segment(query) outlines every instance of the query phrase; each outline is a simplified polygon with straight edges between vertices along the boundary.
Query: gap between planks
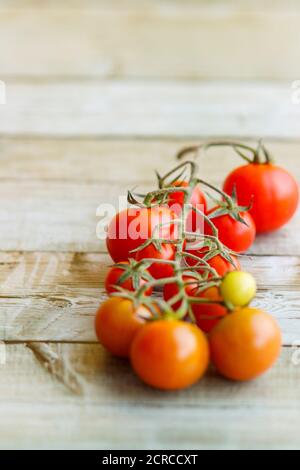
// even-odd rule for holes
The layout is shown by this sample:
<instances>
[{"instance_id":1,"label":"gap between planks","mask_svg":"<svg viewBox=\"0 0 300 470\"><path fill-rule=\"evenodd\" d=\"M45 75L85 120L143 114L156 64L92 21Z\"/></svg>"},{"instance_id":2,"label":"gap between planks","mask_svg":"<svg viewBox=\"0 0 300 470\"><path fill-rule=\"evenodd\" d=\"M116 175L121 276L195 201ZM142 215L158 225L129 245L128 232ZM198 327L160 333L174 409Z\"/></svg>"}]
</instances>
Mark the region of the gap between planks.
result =
<instances>
[{"instance_id":1,"label":"gap between planks","mask_svg":"<svg viewBox=\"0 0 300 470\"><path fill-rule=\"evenodd\" d=\"M0 166L1 185L0 190L1 201L0 218L1 241L0 249L7 251L25 250L30 251L67 251L104 252L105 248L103 241L97 240L95 233L99 220L96 216L96 209L102 203L110 203L116 207L120 195L126 196L127 189L137 186L141 192L155 188L154 168L162 173L170 169L175 163L174 154L186 144L195 143L190 140L179 143L177 139L167 142L159 140L124 141L120 140L96 141L51 140L27 139L6 139L1 141ZM259 237L255 246L250 252L257 255L267 255L278 254L291 255L300 253L298 231L300 219L298 215L291 223L280 231L265 237ZM226 174L240 162L228 149L210 151L206 158L199 159L200 175L212 183L220 185ZM296 178L300 181L300 143L279 144L272 141L267 144L278 163L292 172Z\"/></svg>"},{"instance_id":2,"label":"gap between planks","mask_svg":"<svg viewBox=\"0 0 300 470\"><path fill-rule=\"evenodd\" d=\"M95 313L101 302L107 298L103 285L107 267L111 263L107 255L70 253L0 253L1 270L0 275L0 339L12 342L24 342L28 341L41 342L95 342L94 321ZM243 267L253 273L258 280L259 290L257 298L253 304L268 311L277 318L283 331L285 345L291 345L300 340L299 310L300 257L258 257L254 260L244 258Z\"/></svg>"}]
</instances>

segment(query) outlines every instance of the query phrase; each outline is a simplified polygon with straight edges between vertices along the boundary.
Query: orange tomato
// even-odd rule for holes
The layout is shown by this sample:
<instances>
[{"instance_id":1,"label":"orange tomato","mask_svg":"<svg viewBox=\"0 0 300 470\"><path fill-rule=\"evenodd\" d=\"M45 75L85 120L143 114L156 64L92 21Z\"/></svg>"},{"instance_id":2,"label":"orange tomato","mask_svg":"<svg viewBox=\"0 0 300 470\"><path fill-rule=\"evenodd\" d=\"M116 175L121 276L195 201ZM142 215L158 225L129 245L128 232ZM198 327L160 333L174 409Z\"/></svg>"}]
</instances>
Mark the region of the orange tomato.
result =
<instances>
[{"instance_id":1,"label":"orange tomato","mask_svg":"<svg viewBox=\"0 0 300 470\"><path fill-rule=\"evenodd\" d=\"M182 389L190 386L199 380L204 374L207 369L209 362L209 351L208 342L205 336L196 326L182 321L172 320L163 320L155 322L149 323L141 329L135 337L132 344L130 357L133 368L139 377L147 384L153 387L164 390L173 390Z\"/></svg>"},{"instance_id":2,"label":"orange tomato","mask_svg":"<svg viewBox=\"0 0 300 470\"><path fill-rule=\"evenodd\" d=\"M120 357L129 357L130 348L133 338L139 330L151 316L150 310L144 306L140 306L136 308L131 300L124 299L120 297L112 297L103 303L100 307L96 315L95 326L97 336L101 344L109 351L113 354Z\"/></svg>"},{"instance_id":3,"label":"orange tomato","mask_svg":"<svg viewBox=\"0 0 300 470\"><path fill-rule=\"evenodd\" d=\"M267 371L275 362L280 354L281 346L281 333L278 325L274 318L260 310L250 308L246 308L237 311L227 316L219 322L210 335L210 345L212 361L221 375L229 379L237 381L246 381L254 379Z\"/></svg>"}]
</instances>

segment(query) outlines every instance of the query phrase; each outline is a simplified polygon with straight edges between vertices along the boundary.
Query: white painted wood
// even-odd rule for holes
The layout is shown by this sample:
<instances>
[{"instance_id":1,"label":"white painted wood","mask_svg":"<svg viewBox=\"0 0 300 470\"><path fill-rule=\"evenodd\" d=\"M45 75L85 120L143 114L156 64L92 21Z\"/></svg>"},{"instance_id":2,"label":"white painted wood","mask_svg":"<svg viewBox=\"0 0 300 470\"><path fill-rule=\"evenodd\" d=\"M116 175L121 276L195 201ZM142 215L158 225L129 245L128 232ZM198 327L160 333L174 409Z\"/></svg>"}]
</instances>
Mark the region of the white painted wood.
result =
<instances>
[{"instance_id":1,"label":"white painted wood","mask_svg":"<svg viewBox=\"0 0 300 470\"><path fill-rule=\"evenodd\" d=\"M162 175L177 164L175 157L176 153L184 147L199 144L199 140L165 139L139 139L135 140L125 139L76 139L18 138L2 138L0 142L0 179L11 180L36 180L46 182L51 179L60 182L102 183L106 181L113 183L121 183L128 186L148 183L153 186L156 182L154 172L156 168ZM233 151L227 148L212 149L198 160L200 176L208 181L221 186L226 175L243 162ZM265 143L277 163L287 169L300 181L300 145L299 141L287 142L266 141ZM250 145L256 145L256 141L248 141Z\"/></svg>"},{"instance_id":2,"label":"white painted wood","mask_svg":"<svg viewBox=\"0 0 300 470\"><path fill-rule=\"evenodd\" d=\"M0 188L0 197L1 201L0 212L0 249L13 251L18 250L43 251L78 251L91 252L106 251L105 239L98 239L96 233L97 224L103 224L103 219L95 215L99 206L105 204L110 205L104 207L105 220L109 222L115 211L119 212L119 196L125 205L127 190L135 188L135 184L98 182L88 183L70 183L51 181L46 183L37 181L2 181ZM251 250L254 254L272 254L289 255L300 254L300 241L298 236L299 230L300 218L298 214L288 226L273 234L259 237ZM152 190L153 186L148 183L139 185L139 190L146 191Z\"/></svg>"},{"instance_id":3,"label":"white painted wood","mask_svg":"<svg viewBox=\"0 0 300 470\"><path fill-rule=\"evenodd\" d=\"M283 2L243 2L173 1L95 1L42 2L13 0L2 2L0 14L0 54L1 58L0 73L1 78L14 76L44 78L53 77L131 77L173 78L287 79L294 80L300 77L300 67L298 58L299 30L299 8L295 1Z\"/></svg>"},{"instance_id":4,"label":"white painted wood","mask_svg":"<svg viewBox=\"0 0 300 470\"><path fill-rule=\"evenodd\" d=\"M133 374L125 361L119 361L105 354L99 346L81 345L50 345L54 355L58 355L80 379L83 385L84 396L73 393L51 373L42 368L32 352L21 345L8 345L7 350L7 364L1 367L0 391L1 395L0 409L2 425L0 431L0 448L11 448L136 449L213 449L298 448L300 444L299 431L299 395L298 391L299 369L292 364L291 359L295 351L289 349L284 350L277 366L263 378L248 384L234 384L220 379L211 373L201 382L189 390L167 394L144 387Z\"/></svg>"},{"instance_id":5,"label":"white painted wood","mask_svg":"<svg viewBox=\"0 0 300 470\"><path fill-rule=\"evenodd\" d=\"M15 341L56 341L85 342L96 341L94 330L94 319L96 310L106 297L103 285L105 276L111 261L107 255L94 254L32 253L2 253L0 257L1 268L0 281L0 340ZM260 290L253 305L262 308L275 316L278 320L283 331L285 345L291 345L298 340L300 344L299 302L300 264L299 257L253 257L255 258L242 260L243 268L251 272L257 278Z\"/></svg>"},{"instance_id":6,"label":"white painted wood","mask_svg":"<svg viewBox=\"0 0 300 470\"><path fill-rule=\"evenodd\" d=\"M300 131L300 106L293 104L291 82L276 83L272 82L219 82L135 81L85 82L79 81L44 83L21 83L10 81L7 85L7 104L0 107L0 133L9 135L64 136L92 136L102 137L106 136L171 137L197 138L212 136L298 138Z\"/></svg>"}]
</instances>

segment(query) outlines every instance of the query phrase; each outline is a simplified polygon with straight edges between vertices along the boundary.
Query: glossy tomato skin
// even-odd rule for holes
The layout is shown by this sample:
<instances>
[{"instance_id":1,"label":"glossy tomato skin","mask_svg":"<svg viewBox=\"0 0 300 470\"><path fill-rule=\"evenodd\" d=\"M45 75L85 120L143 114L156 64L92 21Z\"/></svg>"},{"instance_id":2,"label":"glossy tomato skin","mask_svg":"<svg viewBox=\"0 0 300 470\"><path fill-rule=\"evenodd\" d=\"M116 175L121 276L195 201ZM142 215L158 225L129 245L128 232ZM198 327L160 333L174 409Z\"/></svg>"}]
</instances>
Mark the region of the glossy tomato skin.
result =
<instances>
[{"instance_id":1,"label":"glossy tomato skin","mask_svg":"<svg viewBox=\"0 0 300 470\"><path fill-rule=\"evenodd\" d=\"M250 212L256 225L257 233L263 233L276 230L288 223L295 213L299 203L299 187L293 176L285 170L272 164L256 164L252 163L238 168L231 173L227 178L224 184L224 191L231 195L235 186L237 191L239 204L247 206L253 199L253 206Z\"/></svg>"},{"instance_id":2,"label":"glossy tomato skin","mask_svg":"<svg viewBox=\"0 0 300 470\"><path fill-rule=\"evenodd\" d=\"M135 291L133 284L132 278L127 279L126 281L120 284L118 282L120 278L124 275L125 270L118 267L113 267L109 269L109 270L106 276L105 283L105 287L106 291L109 295L118 291L115 286L118 286L129 291ZM148 282L143 279L140 279L140 288ZM154 290L150 288L144 294L150 296ZM125 261L121 264L129 266L129 261Z\"/></svg>"},{"instance_id":3,"label":"glossy tomato skin","mask_svg":"<svg viewBox=\"0 0 300 470\"><path fill-rule=\"evenodd\" d=\"M147 384L155 388L163 390L177 390L186 388L194 384L203 376L207 369L209 362L209 351L208 342L205 336L196 326L182 321L171 320L150 322L141 329L134 339L131 348L131 361L133 368L139 377Z\"/></svg>"},{"instance_id":4,"label":"glossy tomato skin","mask_svg":"<svg viewBox=\"0 0 300 470\"><path fill-rule=\"evenodd\" d=\"M229 379L236 381L248 381L254 379L267 371L276 361L280 353L282 340L280 330L274 318L262 311L251 308L247 308L238 310L222 319L211 333L209 338L212 361L221 375Z\"/></svg>"},{"instance_id":5,"label":"glossy tomato skin","mask_svg":"<svg viewBox=\"0 0 300 470\"><path fill-rule=\"evenodd\" d=\"M193 190L188 204L195 206L199 205L203 206L203 211L205 212L207 208L207 202L204 194L198 184ZM185 194L182 190L177 192L170 193L169 198L168 205L171 209L173 205L178 205L182 209L185 199ZM177 187L188 188L189 184L185 181L177 181L173 183L171 187ZM173 211L180 215L181 211L174 207Z\"/></svg>"},{"instance_id":6,"label":"glossy tomato skin","mask_svg":"<svg viewBox=\"0 0 300 470\"><path fill-rule=\"evenodd\" d=\"M222 318L228 314L228 310L223 306L218 304L205 303L201 304L193 304L192 309L197 325L203 332L208 333L215 327ZM202 299L206 299L217 302L222 300L218 288L214 287L208 289L200 293L198 292L197 285L194 278L186 276L182 279L187 283L186 288L186 293L191 297L198 297ZM175 283L165 285L164 290L164 299L168 301L177 295L179 291L176 283ZM177 310L180 306L180 302L173 307Z\"/></svg>"},{"instance_id":7,"label":"glossy tomato skin","mask_svg":"<svg viewBox=\"0 0 300 470\"><path fill-rule=\"evenodd\" d=\"M136 260L139 261L146 259L155 259L169 261L174 261L175 257L176 249L174 245L170 244L161 244L161 251L157 250L153 244L152 244L137 252L136 256ZM168 264L162 263L153 263L148 269L148 270L154 279L159 279L166 278L174 276L174 270L173 266Z\"/></svg>"},{"instance_id":8,"label":"glossy tomato skin","mask_svg":"<svg viewBox=\"0 0 300 470\"><path fill-rule=\"evenodd\" d=\"M108 251L112 259L117 263L127 260L136 256L132 251L136 249L144 243L147 239L152 237L155 228L164 223L164 225L157 234L159 238L172 239L176 239L178 230L177 225L170 223L176 219L176 214L167 207L154 207L152 208L133 208L127 209L119 213L114 217L109 225L106 242Z\"/></svg>"},{"instance_id":9,"label":"glossy tomato skin","mask_svg":"<svg viewBox=\"0 0 300 470\"><path fill-rule=\"evenodd\" d=\"M223 306L218 304L219 303L213 304L207 303L209 304L201 304L193 305L192 309L196 320L197 325L200 329L206 333L210 333L217 324L228 314L228 310ZM219 291L217 287L211 287L202 293L201 298L207 299L211 301L222 301Z\"/></svg>"},{"instance_id":10,"label":"glossy tomato skin","mask_svg":"<svg viewBox=\"0 0 300 470\"><path fill-rule=\"evenodd\" d=\"M254 298L256 294L257 290L257 284L255 279L250 273L242 272L235 271L227 274L223 279L220 286L220 291L221 295L225 302L235 307L245 307L249 305Z\"/></svg>"},{"instance_id":11,"label":"glossy tomato skin","mask_svg":"<svg viewBox=\"0 0 300 470\"><path fill-rule=\"evenodd\" d=\"M132 300L123 299L119 297L112 297L101 305L96 315L95 326L96 334L100 343L110 352L116 356L125 358L129 356L130 349L133 339L137 333L144 325L147 319L151 318L151 312L145 307L141 306L135 309Z\"/></svg>"},{"instance_id":12,"label":"glossy tomato skin","mask_svg":"<svg viewBox=\"0 0 300 470\"><path fill-rule=\"evenodd\" d=\"M241 266L237 257L231 256L233 264L228 261L221 255L216 255L216 256L207 261L210 267L212 267L220 277L224 277L227 273L238 270L237 271L241 270ZM207 254L207 249L193 249L192 246L187 243L185 245L185 250L190 254L202 258ZM197 260L192 259L187 257L186 261L189 266L196 266ZM197 270L200 274L204 274L204 270L200 266ZM212 277L211 273L208 277Z\"/></svg>"},{"instance_id":13,"label":"glossy tomato skin","mask_svg":"<svg viewBox=\"0 0 300 470\"><path fill-rule=\"evenodd\" d=\"M190 200L187 202L194 207L196 207L202 212L207 213L207 203L206 198L199 185L193 189ZM168 206L175 212L177 216L181 216L185 198L185 193L181 191L170 193L169 199ZM186 225L187 230L191 232L195 232L203 226L203 220L201 216L192 210L187 214ZM185 181L178 181L171 185L177 187L182 187L187 188L189 184Z\"/></svg>"},{"instance_id":14,"label":"glossy tomato skin","mask_svg":"<svg viewBox=\"0 0 300 470\"><path fill-rule=\"evenodd\" d=\"M229 249L238 253L246 252L254 243L256 236L256 227L253 219L249 212L241 212L240 214L241 218L245 221L246 225L241 222L234 219L228 214L210 219L218 230L220 241ZM205 222L205 235L212 235L212 228ZM208 214L209 215L213 214L217 208L213 208Z\"/></svg>"}]
</instances>

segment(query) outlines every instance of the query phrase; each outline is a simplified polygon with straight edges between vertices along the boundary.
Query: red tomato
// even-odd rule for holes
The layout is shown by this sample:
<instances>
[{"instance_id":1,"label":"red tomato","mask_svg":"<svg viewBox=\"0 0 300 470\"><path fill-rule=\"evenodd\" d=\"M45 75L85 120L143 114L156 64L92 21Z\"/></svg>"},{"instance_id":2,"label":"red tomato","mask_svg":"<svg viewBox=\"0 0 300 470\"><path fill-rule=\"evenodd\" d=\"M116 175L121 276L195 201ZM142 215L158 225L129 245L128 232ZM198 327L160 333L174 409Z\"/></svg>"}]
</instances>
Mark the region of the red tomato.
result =
<instances>
[{"instance_id":1,"label":"red tomato","mask_svg":"<svg viewBox=\"0 0 300 470\"><path fill-rule=\"evenodd\" d=\"M220 321L224 317L228 314L228 310L223 306L217 303L215 304L207 303L209 304L196 304L192 307L196 322L199 328L206 333L210 333L210 332ZM212 287L201 293L200 298L207 299L211 301L221 301L222 299L220 295L218 287Z\"/></svg>"},{"instance_id":2,"label":"red tomato","mask_svg":"<svg viewBox=\"0 0 300 470\"><path fill-rule=\"evenodd\" d=\"M177 225L170 223L176 219L176 214L167 207L154 207L150 208L131 208L118 213L112 220L108 227L107 242L107 248L109 253L113 260L117 263L130 258L135 258L135 253L130 253L154 235L154 229L162 224L165 225L159 229L156 234L156 238L161 238L173 240L177 238L178 229Z\"/></svg>"},{"instance_id":3,"label":"red tomato","mask_svg":"<svg viewBox=\"0 0 300 470\"><path fill-rule=\"evenodd\" d=\"M205 336L197 327L186 322L173 320L150 322L139 331L132 342L130 357L133 368L139 377L147 384L153 387L164 390L177 390L189 387L202 378L206 371L209 363L209 351L208 342Z\"/></svg>"},{"instance_id":4,"label":"red tomato","mask_svg":"<svg viewBox=\"0 0 300 470\"><path fill-rule=\"evenodd\" d=\"M136 256L136 260L140 261L147 258L161 260L170 261L174 261L175 257L176 249L174 245L170 244L161 244L161 251L158 251L152 243L145 248L137 252ZM163 263L153 263L148 269L148 270L154 279L159 279L171 277L174 275L174 269L172 265Z\"/></svg>"},{"instance_id":5,"label":"red tomato","mask_svg":"<svg viewBox=\"0 0 300 470\"><path fill-rule=\"evenodd\" d=\"M224 277L228 272L237 271L241 270L241 266L236 256L231 255L232 260L234 264L233 264L228 261L221 255L216 255L216 256L207 261L208 265L215 270L220 277ZM198 257L203 258L207 255L208 251L204 248L196 249L192 249L192 244L190 248L187 243L186 246L185 251L190 254ZM192 259L187 257L186 261L189 266L196 266L197 260ZM205 269L202 269L199 265L198 273L203 274L205 271ZM212 275L209 276L212 277Z\"/></svg>"},{"instance_id":6,"label":"red tomato","mask_svg":"<svg viewBox=\"0 0 300 470\"><path fill-rule=\"evenodd\" d=\"M111 294L118 291L115 286L121 287L129 291L135 291L136 289L134 288L132 275L126 279L126 280L119 284L119 280L125 273L125 269L118 267L112 267L108 272L105 281L105 286L107 294ZM147 280L143 279L141 273L139 276L139 287L143 286L143 285L147 284ZM144 294L150 296L152 293L153 289L149 288ZM127 261L121 263L129 268L130 266L129 262Z\"/></svg>"},{"instance_id":7,"label":"red tomato","mask_svg":"<svg viewBox=\"0 0 300 470\"><path fill-rule=\"evenodd\" d=\"M169 198L168 204L171 209L174 205L174 211L177 215L181 215L182 209L184 204L185 196L185 192L181 191L170 193ZM186 202L192 205L195 207L199 205L203 206L203 212L205 212L207 208L207 202L204 194L201 190L199 186L197 186L193 189L190 200ZM179 187L188 188L189 183L185 181L177 181L172 184L173 187Z\"/></svg>"},{"instance_id":8,"label":"red tomato","mask_svg":"<svg viewBox=\"0 0 300 470\"><path fill-rule=\"evenodd\" d=\"M200 211L206 213L207 209L207 202L204 194L198 185L193 189L190 200L186 202L194 207L197 207ZM170 193L169 198L168 206L178 215L176 216L181 216L185 198L185 193L181 191ZM203 219L199 213L198 215L195 211L191 210L187 215L186 223L186 227L189 232L193 232L197 230L202 227L203 223ZM185 181L175 181L172 186L177 187L182 187L186 188L190 185Z\"/></svg>"},{"instance_id":9,"label":"red tomato","mask_svg":"<svg viewBox=\"0 0 300 470\"><path fill-rule=\"evenodd\" d=\"M251 247L255 240L256 236L256 228L252 216L247 212L241 212L240 217L245 221L246 225L239 221L235 220L232 216L228 214L212 218L211 220L218 230L219 234L219 238L222 243L231 250L240 253L247 251ZM212 229L207 222L205 225L205 234L212 235ZM213 208L207 215L212 215L218 208Z\"/></svg>"},{"instance_id":10,"label":"red tomato","mask_svg":"<svg viewBox=\"0 0 300 470\"><path fill-rule=\"evenodd\" d=\"M246 207L253 200L253 206L250 212L254 220L256 227L258 233L273 231L282 227L292 218L297 209L299 201L299 187L293 176L283 169L270 163L251 163L238 168L231 173L227 178L224 184L224 191L230 195L236 186L238 197L238 203Z\"/></svg>"},{"instance_id":11,"label":"red tomato","mask_svg":"<svg viewBox=\"0 0 300 470\"><path fill-rule=\"evenodd\" d=\"M218 323L221 319L228 314L228 310L223 305L207 303L209 304L195 304L191 307L196 320L197 326L206 333L209 333ZM216 301L222 301L221 297L217 287L213 287L199 293L196 280L192 277L184 276L183 280L187 283L185 290L190 297L198 297L202 299L206 299ZM167 302L177 295L179 291L177 283L172 283L164 286L164 298ZM176 310L181 307L179 302L172 307Z\"/></svg>"}]
</instances>

